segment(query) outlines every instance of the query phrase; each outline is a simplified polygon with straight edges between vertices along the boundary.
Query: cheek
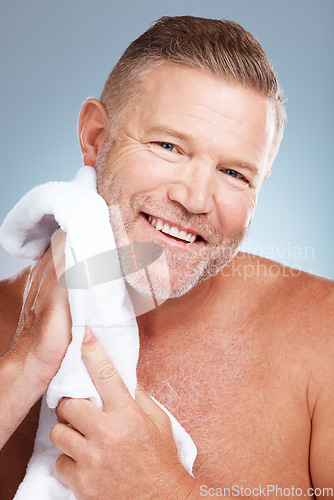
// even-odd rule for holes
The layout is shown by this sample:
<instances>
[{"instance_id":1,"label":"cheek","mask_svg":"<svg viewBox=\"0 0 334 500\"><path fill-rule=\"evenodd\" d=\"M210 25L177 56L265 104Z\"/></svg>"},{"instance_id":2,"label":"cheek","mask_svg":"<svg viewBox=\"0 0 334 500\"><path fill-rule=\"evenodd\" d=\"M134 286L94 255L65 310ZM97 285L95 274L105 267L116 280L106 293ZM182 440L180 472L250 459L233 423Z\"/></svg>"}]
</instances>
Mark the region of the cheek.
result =
<instances>
[{"instance_id":1,"label":"cheek","mask_svg":"<svg viewBox=\"0 0 334 500\"><path fill-rule=\"evenodd\" d=\"M119 156L113 166L123 192L129 195L146 193L166 186L171 181L175 165L169 163L145 151L131 150Z\"/></svg>"},{"instance_id":2,"label":"cheek","mask_svg":"<svg viewBox=\"0 0 334 500\"><path fill-rule=\"evenodd\" d=\"M252 219L255 210L256 202L256 193L248 191L227 190L227 188L224 192L220 193L219 197L217 197L217 210L218 222L223 234L228 238L233 238L238 233L247 229Z\"/></svg>"}]
</instances>

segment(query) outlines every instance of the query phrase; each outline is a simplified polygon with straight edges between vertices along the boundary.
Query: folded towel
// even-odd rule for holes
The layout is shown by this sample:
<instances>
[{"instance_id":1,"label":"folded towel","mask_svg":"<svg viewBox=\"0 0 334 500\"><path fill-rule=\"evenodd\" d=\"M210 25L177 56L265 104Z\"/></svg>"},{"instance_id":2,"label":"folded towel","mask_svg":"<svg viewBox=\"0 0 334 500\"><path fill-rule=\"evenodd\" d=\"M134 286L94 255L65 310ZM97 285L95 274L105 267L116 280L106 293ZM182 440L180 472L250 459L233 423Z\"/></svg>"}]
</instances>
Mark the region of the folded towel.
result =
<instances>
[{"instance_id":1,"label":"folded towel","mask_svg":"<svg viewBox=\"0 0 334 500\"><path fill-rule=\"evenodd\" d=\"M43 401L33 455L29 463L26 475L17 492L15 500L41 499L46 500L74 499L73 493L58 480L55 470L55 462L60 453L49 440L49 433L57 421L55 409L62 397L87 398L101 408L102 401L81 358L81 347L85 324L91 327L108 355L116 367L133 397L136 389L136 369L139 352L139 338L135 312L126 288L109 219L109 210L104 200L96 191L96 177L94 168L82 167L72 182L52 182L36 187L23 197L8 215L0 228L0 241L4 248L14 256L36 260L40 259L50 244L52 236L59 226L66 233L65 256L65 277L72 320L72 340L58 372L51 382ZM190 475L198 451L190 437L172 415L159 404L170 417L179 459ZM104 264L100 269L96 259ZM149 262L142 266L149 269ZM160 254L153 250L152 256ZM104 266L108 261L109 267ZM82 269L86 270L83 276Z\"/></svg>"}]
</instances>

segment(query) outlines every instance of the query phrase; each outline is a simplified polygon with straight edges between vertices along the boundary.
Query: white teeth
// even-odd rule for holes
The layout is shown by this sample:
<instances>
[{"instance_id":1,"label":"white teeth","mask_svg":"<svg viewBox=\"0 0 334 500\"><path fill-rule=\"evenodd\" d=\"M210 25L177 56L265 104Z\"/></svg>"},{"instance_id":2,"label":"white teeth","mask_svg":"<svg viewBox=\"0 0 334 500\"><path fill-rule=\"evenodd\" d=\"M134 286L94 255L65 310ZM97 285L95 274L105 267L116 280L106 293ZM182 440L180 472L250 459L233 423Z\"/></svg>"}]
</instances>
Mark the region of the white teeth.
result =
<instances>
[{"instance_id":1,"label":"white teeth","mask_svg":"<svg viewBox=\"0 0 334 500\"><path fill-rule=\"evenodd\" d=\"M169 234L169 225L166 223L165 223L161 230L163 232Z\"/></svg>"},{"instance_id":2,"label":"white teeth","mask_svg":"<svg viewBox=\"0 0 334 500\"><path fill-rule=\"evenodd\" d=\"M172 236L177 237L179 236L179 232L177 228L175 227L171 227L169 231L169 234Z\"/></svg>"},{"instance_id":3,"label":"white teeth","mask_svg":"<svg viewBox=\"0 0 334 500\"><path fill-rule=\"evenodd\" d=\"M158 219L156 225L156 229L161 230L163 228L163 224L162 220Z\"/></svg>"},{"instance_id":4,"label":"white teeth","mask_svg":"<svg viewBox=\"0 0 334 500\"><path fill-rule=\"evenodd\" d=\"M177 227L173 226L170 227L169 224L165 223L160 219L156 219L151 217L152 216L148 216L148 220L151 224L154 227L158 230L177 238L192 243L196 240L197 236L191 233L187 233L183 230L179 231Z\"/></svg>"}]
</instances>

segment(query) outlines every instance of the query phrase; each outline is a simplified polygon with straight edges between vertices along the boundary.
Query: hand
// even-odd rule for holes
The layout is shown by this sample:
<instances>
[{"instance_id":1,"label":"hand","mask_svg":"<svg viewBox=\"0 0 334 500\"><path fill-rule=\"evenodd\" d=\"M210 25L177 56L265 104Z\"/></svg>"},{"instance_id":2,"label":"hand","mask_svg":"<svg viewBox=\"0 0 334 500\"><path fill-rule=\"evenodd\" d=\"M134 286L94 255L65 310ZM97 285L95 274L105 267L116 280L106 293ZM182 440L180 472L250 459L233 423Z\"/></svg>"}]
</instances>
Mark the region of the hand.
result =
<instances>
[{"instance_id":1,"label":"hand","mask_svg":"<svg viewBox=\"0 0 334 500\"><path fill-rule=\"evenodd\" d=\"M58 229L54 242L31 272L32 283L23 310L23 321L15 336L10 350L6 356L19 365L27 367L25 372L34 380L36 389L40 398L51 380L58 370L71 338L71 322L66 288L60 286L57 279L55 267L64 267L64 255L65 233Z\"/></svg>"},{"instance_id":2,"label":"hand","mask_svg":"<svg viewBox=\"0 0 334 500\"><path fill-rule=\"evenodd\" d=\"M100 410L88 400L65 398L61 401L57 409L58 418L63 422L56 425L50 433L51 442L64 454L57 459L56 468L60 480L73 491L78 500L147 498L157 499L186 499L191 492L195 480L186 471L178 459L169 418L163 410L155 403L141 387L136 391L136 400L133 399L117 371L100 346L95 336L86 328L92 338L86 339L82 347L82 356L104 404L103 410Z\"/></svg>"}]
</instances>

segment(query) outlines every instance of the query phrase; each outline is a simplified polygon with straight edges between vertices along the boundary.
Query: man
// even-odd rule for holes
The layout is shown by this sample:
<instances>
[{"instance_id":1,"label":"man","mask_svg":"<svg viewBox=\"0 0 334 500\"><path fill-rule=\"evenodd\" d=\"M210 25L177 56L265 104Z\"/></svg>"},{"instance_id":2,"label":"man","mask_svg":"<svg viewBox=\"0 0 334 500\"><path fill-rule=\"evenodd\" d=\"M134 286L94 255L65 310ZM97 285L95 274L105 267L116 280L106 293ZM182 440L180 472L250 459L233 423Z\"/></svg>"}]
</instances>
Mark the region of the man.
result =
<instances>
[{"instance_id":1,"label":"man","mask_svg":"<svg viewBox=\"0 0 334 500\"><path fill-rule=\"evenodd\" d=\"M166 301L161 306L137 318L141 344L138 375L141 386L133 402L89 329L81 352L104 402L103 412L84 400L63 399L57 410L60 423L52 430L51 441L63 453L57 463L58 476L80 499L123 498L200 498L204 496L277 497L308 496L326 497L334 486L334 399L333 282L304 273L298 273L268 260L236 252L251 223L260 187L269 173L281 140L285 115L277 81L260 45L236 23L187 17L161 19L129 47L108 79L100 100L90 99L84 104L79 121L79 137L85 164L96 167L99 192L110 206L117 203L130 241L153 241L163 245L170 276L161 275L158 296ZM1 498L11 498L21 479L31 451L37 423L38 401L58 368L69 341L70 322L65 290L58 285L49 250L37 265L24 308L26 320L19 337L15 337L28 271L1 284L2 332L0 370L1 401L0 406L1 466ZM148 392L166 406L191 435L198 449L193 479L178 462L169 425L163 413L147 396ZM112 221L118 247L125 238L120 225ZM144 294L148 292L140 281L129 284Z\"/></svg>"}]
</instances>

